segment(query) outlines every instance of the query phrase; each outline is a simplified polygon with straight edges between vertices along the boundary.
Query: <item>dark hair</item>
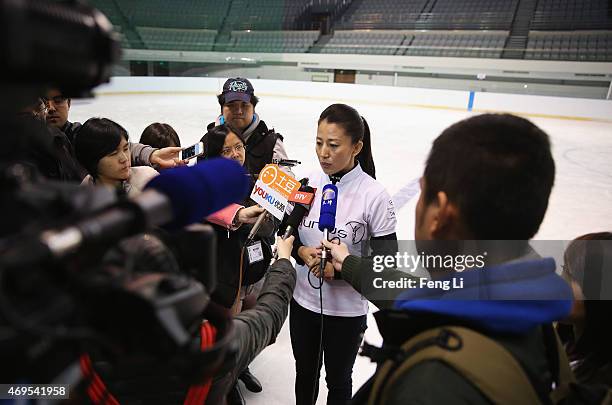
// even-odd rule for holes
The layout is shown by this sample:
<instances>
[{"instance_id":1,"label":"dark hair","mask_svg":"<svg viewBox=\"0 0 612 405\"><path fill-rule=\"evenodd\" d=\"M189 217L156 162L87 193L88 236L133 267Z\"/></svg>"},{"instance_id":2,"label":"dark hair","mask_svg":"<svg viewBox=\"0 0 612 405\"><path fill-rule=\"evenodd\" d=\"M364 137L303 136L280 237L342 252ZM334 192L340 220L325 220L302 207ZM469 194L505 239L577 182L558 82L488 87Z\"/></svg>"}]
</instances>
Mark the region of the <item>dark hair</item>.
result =
<instances>
[{"instance_id":1,"label":"dark hair","mask_svg":"<svg viewBox=\"0 0 612 405\"><path fill-rule=\"evenodd\" d=\"M227 125L223 124L224 125L219 125L212 128L199 140L203 143L203 148L204 152L199 158L198 156L198 161L210 158L218 157L222 156L221 153L226 138L229 133L232 132ZM244 141L241 136L237 135L240 140L244 143Z\"/></svg>"},{"instance_id":2,"label":"dark hair","mask_svg":"<svg viewBox=\"0 0 612 405\"><path fill-rule=\"evenodd\" d=\"M180 140L176 132L169 124L163 123L153 123L145 128L140 138L140 143L152 146L159 149L172 146L181 146Z\"/></svg>"},{"instance_id":3,"label":"dark hair","mask_svg":"<svg viewBox=\"0 0 612 405\"><path fill-rule=\"evenodd\" d=\"M432 202L440 191L446 192L449 200L458 206L463 221L476 239L489 240L528 240L537 232L545 214L555 174L555 167L547 134L528 120L508 114L485 114L466 119L454 124L442 132L434 142L427 160L424 175L425 182L424 201L428 204Z\"/></svg>"},{"instance_id":4,"label":"dark hair","mask_svg":"<svg viewBox=\"0 0 612 405\"><path fill-rule=\"evenodd\" d=\"M78 160L93 178L97 178L98 173L97 168L99 160L116 150L122 139L128 140L128 133L124 128L115 122L106 118L91 118L84 123L80 128L78 134L75 139L75 153Z\"/></svg>"},{"instance_id":5,"label":"dark hair","mask_svg":"<svg viewBox=\"0 0 612 405\"><path fill-rule=\"evenodd\" d=\"M370 137L370 130L366 120L352 107L345 104L332 104L325 109L321 114L318 121L318 125L323 121L336 124L342 127L346 133L351 137L352 144L355 144L362 140L363 146L360 152L356 157L364 172L371 176L372 178L376 178L375 173L375 167L372 155Z\"/></svg>"},{"instance_id":6,"label":"dark hair","mask_svg":"<svg viewBox=\"0 0 612 405\"><path fill-rule=\"evenodd\" d=\"M216 96L219 104L220 104L221 110L225 104L225 96L224 94L220 94ZM250 102L253 106L254 107L258 104L259 100L257 96L253 95L251 95L251 100Z\"/></svg>"},{"instance_id":7,"label":"dark hair","mask_svg":"<svg viewBox=\"0 0 612 405\"><path fill-rule=\"evenodd\" d=\"M588 233L579 237L572 241L568 246L564 254L564 273L579 284L586 299L600 299L602 283L604 277L602 273L606 263L612 264L612 232Z\"/></svg>"},{"instance_id":8,"label":"dark hair","mask_svg":"<svg viewBox=\"0 0 612 405\"><path fill-rule=\"evenodd\" d=\"M584 298L585 319L581 336L571 336L568 348L570 354L580 356L593 355L600 360L609 361L612 357L612 348L609 343L612 336L610 329L605 326L609 321L609 317L612 310L612 301L609 300L611 290L604 271L612 271L609 267L612 262L612 232L600 232L582 235L570 243L564 254L564 274L580 285Z\"/></svg>"}]
</instances>

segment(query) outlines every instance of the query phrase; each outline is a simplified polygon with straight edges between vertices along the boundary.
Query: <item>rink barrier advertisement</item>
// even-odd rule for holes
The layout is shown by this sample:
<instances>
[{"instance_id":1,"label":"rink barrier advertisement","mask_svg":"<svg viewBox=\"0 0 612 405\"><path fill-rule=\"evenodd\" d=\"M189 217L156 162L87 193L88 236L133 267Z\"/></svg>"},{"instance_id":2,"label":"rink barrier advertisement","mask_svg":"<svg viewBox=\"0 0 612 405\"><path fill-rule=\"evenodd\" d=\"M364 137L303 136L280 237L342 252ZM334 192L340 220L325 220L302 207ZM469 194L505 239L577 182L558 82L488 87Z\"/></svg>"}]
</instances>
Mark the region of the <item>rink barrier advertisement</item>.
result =
<instances>
[{"instance_id":1,"label":"rink barrier advertisement","mask_svg":"<svg viewBox=\"0 0 612 405\"><path fill-rule=\"evenodd\" d=\"M463 91L334 83L322 83L276 80L253 79L252 83L260 97L271 96L315 100L326 100L332 102L365 103L398 107L448 110L455 111L469 111L471 92ZM474 92L471 112L477 113L492 112L507 112L529 117L603 122L612 123L612 100L600 100L542 96ZM113 77L110 84L99 86L95 92L101 96L140 94L180 94L195 95L200 94L204 97L210 97L219 93L225 78L144 77Z\"/></svg>"},{"instance_id":2,"label":"rink barrier advertisement","mask_svg":"<svg viewBox=\"0 0 612 405\"><path fill-rule=\"evenodd\" d=\"M562 276L566 281L573 280L585 289L583 293L586 298L592 300L612 300L612 272L605 270L612 268L612 241L605 240L563 241L410 241L406 240L398 241L398 250L392 253L394 241L372 240L362 245L362 257L367 257L366 266L361 270L361 294L370 301L394 301L402 291L415 290L428 299L448 299L445 294L453 293L452 299L461 300L503 299L509 290L513 299L520 299L521 292L512 291L513 285L524 282L525 274L509 272L501 276L492 277L490 270L509 263L529 263L534 269L527 272L535 280L551 276L553 271ZM564 262L564 253L570 243L575 243L574 248L589 253L587 264ZM555 300L563 297L552 295L545 289L539 290L536 283L527 299ZM548 271L537 263L543 260L555 265ZM586 270L570 271L572 265ZM373 255L372 250L390 253ZM406 274L400 277L396 271Z\"/></svg>"}]
</instances>

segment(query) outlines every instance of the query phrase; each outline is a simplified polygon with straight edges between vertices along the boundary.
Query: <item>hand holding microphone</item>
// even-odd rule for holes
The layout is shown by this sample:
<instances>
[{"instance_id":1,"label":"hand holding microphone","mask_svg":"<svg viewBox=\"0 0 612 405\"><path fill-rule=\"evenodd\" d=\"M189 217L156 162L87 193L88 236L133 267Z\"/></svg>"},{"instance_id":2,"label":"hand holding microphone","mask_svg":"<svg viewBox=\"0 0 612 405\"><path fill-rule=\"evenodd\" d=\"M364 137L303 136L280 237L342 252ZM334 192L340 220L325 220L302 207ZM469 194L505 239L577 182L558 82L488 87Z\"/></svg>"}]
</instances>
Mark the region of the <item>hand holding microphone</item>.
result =
<instances>
[{"instance_id":1,"label":"hand holding microphone","mask_svg":"<svg viewBox=\"0 0 612 405\"><path fill-rule=\"evenodd\" d=\"M265 209L257 205L252 206L239 209L237 213L237 222L241 224L254 224L262 213L264 213Z\"/></svg>"},{"instance_id":2,"label":"hand holding microphone","mask_svg":"<svg viewBox=\"0 0 612 405\"><path fill-rule=\"evenodd\" d=\"M327 184L323 189L321 203L320 215L318 227L323 233L324 240L329 240L329 232L333 231L335 227L335 223L338 189L336 185L332 184ZM327 262L327 249L323 248L321 252L321 263L320 268L325 269Z\"/></svg>"},{"instance_id":3,"label":"hand holding microphone","mask_svg":"<svg viewBox=\"0 0 612 405\"><path fill-rule=\"evenodd\" d=\"M277 237L276 244L277 249L276 254L278 259L290 259L293 245L295 238L294 236L290 236L286 238Z\"/></svg>"},{"instance_id":4,"label":"hand holding microphone","mask_svg":"<svg viewBox=\"0 0 612 405\"><path fill-rule=\"evenodd\" d=\"M331 262L335 271L341 271L344 260L350 255L348 247L345 243L340 242L337 244L332 241L322 240L322 245L329 250L332 260ZM327 274L327 268L326 271Z\"/></svg>"}]
</instances>

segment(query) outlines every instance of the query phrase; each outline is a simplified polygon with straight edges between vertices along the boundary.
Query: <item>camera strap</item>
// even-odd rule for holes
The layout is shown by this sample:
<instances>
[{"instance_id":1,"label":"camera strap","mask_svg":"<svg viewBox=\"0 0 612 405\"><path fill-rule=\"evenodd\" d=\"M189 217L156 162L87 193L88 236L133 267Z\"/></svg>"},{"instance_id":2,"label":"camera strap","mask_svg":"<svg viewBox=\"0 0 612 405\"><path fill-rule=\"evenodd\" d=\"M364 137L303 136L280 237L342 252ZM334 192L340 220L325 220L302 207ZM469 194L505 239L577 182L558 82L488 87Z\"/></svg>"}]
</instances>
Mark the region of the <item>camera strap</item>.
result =
<instances>
[{"instance_id":1,"label":"camera strap","mask_svg":"<svg viewBox=\"0 0 612 405\"><path fill-rule=\"evenodd\" d=\"M208 377L200 384L191 386L183 405L201 405L205 404L212 384L212 377ZM204 321L201 326L201 350L205 351L214 345L217 332L216 328L208 321Z\"/></svg>"},{"instance_id":2,"label":"camera strap","mask_svg":"<svg viewBox=\"0 0 612 405\"><path fill-rule=\"evenodd\" d=\"M96 372L93 367L91 359L87 353L80 356L80 368L87 385L86 392L88 397L94 405L120 405L119 401L111 394L101 378ZM212 383L212 377L208 377L201 383L190 387L183 404L186 405L205 405ZM203 321L200 328L201 338L201 343L200 347L203 352L214 346L217 334L217 330L209 321Z\"/></svg>"}]
</instances>

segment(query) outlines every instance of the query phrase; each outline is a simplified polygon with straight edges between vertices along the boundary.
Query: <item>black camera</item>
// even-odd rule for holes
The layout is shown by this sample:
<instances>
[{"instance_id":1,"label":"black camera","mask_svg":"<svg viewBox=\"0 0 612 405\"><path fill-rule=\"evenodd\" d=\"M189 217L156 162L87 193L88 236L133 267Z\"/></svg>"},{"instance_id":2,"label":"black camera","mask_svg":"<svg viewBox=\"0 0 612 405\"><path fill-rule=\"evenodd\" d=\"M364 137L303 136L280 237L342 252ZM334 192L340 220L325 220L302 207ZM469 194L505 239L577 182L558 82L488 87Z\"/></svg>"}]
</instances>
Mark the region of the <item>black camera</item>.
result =
<instances>
[{"instance_id":1,"label":"black camera","mask_svg":"<svg viewBox=\"0 0 612 405\"><path fill-rule=\"evenodd\" d=\"M197 380L215 373L231 350L231 321L208 304L215 285L215 243L213 230L203 226L170 232L152 228L143 222L144 234L121 226L120 216L133 211L131 203L106 190L43 180L35 168L21 161L33 145L39 146L47 142L41 124L17 119L17 112L51 89L60 89L63 95L73 97L89 95L92 88L109 80L112 65L121 56L118 38L104 15L80 1L62 3L30 0L0 0L0 30L3 40L0 44L0 90L0 123L3 128L3 147L0 155L0 361L3 365L0 375L2 382L76 383L69 371L78 365L83 353L101 353L106 360L123 361L125 353L154 355L188 380ZM79 244L79 234L69 230L86 221L95 228L97 218L118 222L115 232L95 243ZM204 318L217 329L215 343L203 350L198 334Z\"/></svg>"}]
</instances>

